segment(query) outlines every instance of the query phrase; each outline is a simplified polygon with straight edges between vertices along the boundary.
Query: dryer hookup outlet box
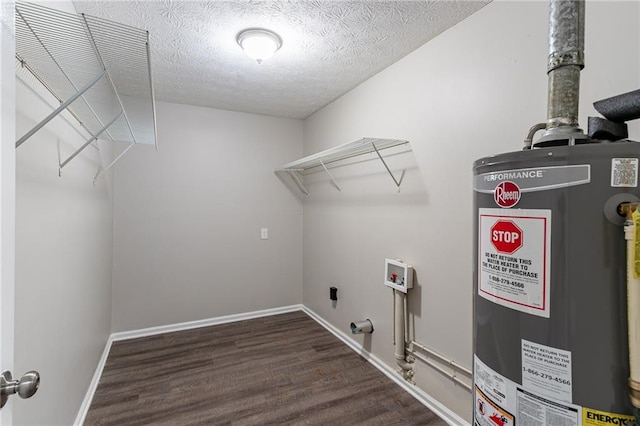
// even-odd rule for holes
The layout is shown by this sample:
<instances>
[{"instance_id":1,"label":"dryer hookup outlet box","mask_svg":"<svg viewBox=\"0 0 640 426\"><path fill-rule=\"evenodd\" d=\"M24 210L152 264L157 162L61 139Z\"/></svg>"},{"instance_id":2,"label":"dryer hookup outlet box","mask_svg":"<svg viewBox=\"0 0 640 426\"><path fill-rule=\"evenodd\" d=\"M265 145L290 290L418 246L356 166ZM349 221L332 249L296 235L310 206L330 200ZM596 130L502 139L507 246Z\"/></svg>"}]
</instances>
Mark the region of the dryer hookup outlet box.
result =
<instances>
[{"instance_id":1,"label":"dryer hookup outlet box","mask_svg":"<svg viewBox=\"0 0 640 426\"><path fill-rule=\"evenodd\" d=\"M335 287L330 287L330 300L335 301L337 301L337 288Z\"/></svg>"}]
</instances>

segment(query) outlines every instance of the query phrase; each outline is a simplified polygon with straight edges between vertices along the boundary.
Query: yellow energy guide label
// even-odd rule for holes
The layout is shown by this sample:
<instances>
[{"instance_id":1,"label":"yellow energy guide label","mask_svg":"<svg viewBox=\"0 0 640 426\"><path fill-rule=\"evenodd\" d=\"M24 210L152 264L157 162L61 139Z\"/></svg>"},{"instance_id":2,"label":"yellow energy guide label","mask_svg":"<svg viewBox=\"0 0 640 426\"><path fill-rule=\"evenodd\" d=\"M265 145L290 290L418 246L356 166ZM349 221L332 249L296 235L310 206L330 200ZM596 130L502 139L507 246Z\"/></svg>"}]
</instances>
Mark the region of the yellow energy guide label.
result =
<instances>
[{"instance_id":1,"label":"yellow energy guide label","mask_svg":"<svg viewBox=\"0 0 640 426\"><path fill-rule=\"evenodd\" d=\"M606 412L583 407L582 410L582 426L599 426L622 425L626 425L631 422L634 418L633 416Z\"/></svg>"}]
</instances>

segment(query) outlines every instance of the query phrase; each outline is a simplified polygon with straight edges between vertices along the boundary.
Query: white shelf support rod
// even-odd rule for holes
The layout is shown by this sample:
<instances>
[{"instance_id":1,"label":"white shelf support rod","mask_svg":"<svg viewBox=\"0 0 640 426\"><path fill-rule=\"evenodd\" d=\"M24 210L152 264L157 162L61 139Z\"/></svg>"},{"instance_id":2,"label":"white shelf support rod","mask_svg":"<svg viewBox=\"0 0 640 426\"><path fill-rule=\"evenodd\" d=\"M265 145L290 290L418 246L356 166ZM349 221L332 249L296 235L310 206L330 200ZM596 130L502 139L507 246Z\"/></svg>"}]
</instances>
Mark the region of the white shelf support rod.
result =
<instances>
[{"instance_id":1,"label":"white shelf support rod","mask_svg":"<svg viewBox=\"0 0 640 426\"><path fill-rule=\"evenodd\" d=\"M73 95L63 103L32 129L19 139L16 143L16 148L17 148L50 121L66 108L79 97L81 96L94 85L106 74L106 70L103 70L97 77Z\"/></svg>"},{"instance_id":2,"label":"white shelf support rod","mask_svg":"<svg viewBox=\"0 0 640 426\"><path fill-rule=\"evenodd\" d=\"M155 149L158 150L157 133L157 120L155 102L155 94L154 87L152 81L152 72L151 57L149 41L149 33L147 30L147 39L146 43L147 61L148 67L150 88L151 100L152 111L153 117L153 127L154 135Z\"/></svg>"},{"instance_id":3,"label":"white shelf support rod","mask_svg":"<svg viewBox=\"0 0 640 426\"><path fill-rule=\"evenodd\" d=\"M33 77L42 84L42 85L61 105L64 101L53 90L48 83L45 82L29 64L16 53L15 57L23 68L30 72ZM72 110L67 109L68 113L75 118L79 126L92 136L92 132ZM86 100L84 96L81 96L81 98L93 114L99 124L103 125L93 109ZM68 80L73 89L77 91L78 87L69 80ZM76 129L80 135L84 137L85 135L77 129ZM107 132L113 141L114 138ZM63 71L60 71L65 75Z\"/></svg>"},{"instance_id":4,"label":"white shelf support rod","mask_svg":"<svg viewBox=\"0 0 640 426\"><path fill-rule=\"evenodd\" d=\"M121 112L115 116L108 124L104 126L94 135L90 138L68 158L58 166L60 171L64 167L72 160L83 150L90 144L95 140L113 124L123 113L123 111L119 111Z\"/></svg>"},{"instance_id":5,"label":"white shelf support rod","mask_svg":"<svg viewBox=\"0 0 640 426\"><path fill-rule=\"evenodd\" d=\"M85 26L87 30L87 34L93 48L95 54L103 68L106 74L107 79L109 82L117 99L124 116L127 126L132 138L134 144L138 143L137 142L133 130L122 101L120 97L117 89L107 69L103 59L99 51L89 25L86 18L86 16L83 12L81 15L83 19Z\"/></svg>"},{"instance_id":6,"label":"white shelf support rod","mask_svg":"<svg viewBox=\"0 0 640 426\"><path fill-rule=\"evenodd\" d=\"M135 144L136 143L131 143L118 157L113 160L110 164L97 174L93 181L95 183L97 179L98 179L102 176L113 166L132 148Z\"/></svg>"},{"instance_id":7,"label":"white shelf support rod","mask_svg":"<svg viewBox=\"0 0 640 426\"><path fill-rule=\"evenodd\" d=\"M378 156L382 162L386 169L389 174L393 180L399 191L400 187L400 183L395 177L388 166L384 159L375 145L376 144L372 142L372 146Z\"/></svg>"},{"instance_id":8,"label":"white shelf support rod","mask_svg":"<svg viewBox=\"0 0 640 426\"><path fill-rule=\"evenodd\" d=\"M330 181L337 190L341 192L341 189L335 180L322 160L318 160L320 161L320 163L329 177Z\"/></svg>"},{"instance_id":9,"label":"white shelf support rod","mask_svg":"<svg viewBox=\"0 0 640 426\"><path fill-rule=\"evenodd\" d=\"M306 189L302 183L294 170L286 170L286 171L292 178L294 182L298 187L305 195L309 195L309 191Z\"/></svg>"}]
</instances>

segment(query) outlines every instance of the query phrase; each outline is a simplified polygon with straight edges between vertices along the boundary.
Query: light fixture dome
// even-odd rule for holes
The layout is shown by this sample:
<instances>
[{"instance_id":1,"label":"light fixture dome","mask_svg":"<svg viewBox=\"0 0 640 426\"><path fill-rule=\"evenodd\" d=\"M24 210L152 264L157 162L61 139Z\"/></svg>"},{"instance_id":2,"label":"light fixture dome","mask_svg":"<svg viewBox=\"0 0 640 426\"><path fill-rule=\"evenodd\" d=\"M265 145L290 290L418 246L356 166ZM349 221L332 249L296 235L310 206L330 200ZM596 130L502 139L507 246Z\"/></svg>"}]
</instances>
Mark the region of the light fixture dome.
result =
<instances>
[{"instance_id":1,"label":"light fixture dome","mask_svg":"<svg viewBox=\"0 0 640 426\"><path fill-rule=\"evenodd\" d=\"M260 63L264 60L270 58L282 45L282 40L279 35L272 31L260 28L250 28L242 31L238 34L236 39L238 43L249 57Z\"/></svg>"}]
</instances>

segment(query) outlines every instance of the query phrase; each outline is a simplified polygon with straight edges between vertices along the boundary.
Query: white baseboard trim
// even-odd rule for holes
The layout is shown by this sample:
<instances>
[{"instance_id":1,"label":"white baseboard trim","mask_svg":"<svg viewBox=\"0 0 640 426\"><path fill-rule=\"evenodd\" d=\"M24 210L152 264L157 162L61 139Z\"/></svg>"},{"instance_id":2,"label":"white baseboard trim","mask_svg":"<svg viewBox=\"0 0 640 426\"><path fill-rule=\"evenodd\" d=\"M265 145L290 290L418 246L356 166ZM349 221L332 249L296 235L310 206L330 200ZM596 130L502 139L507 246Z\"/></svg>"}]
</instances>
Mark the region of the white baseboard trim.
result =
<instances>
[{"instance_id":1,"label":"white baseboard trim","mask_svg":"<svg viewBox=\"0 0 640 426\"><path fill-rule=\"evenodd\" d=\"M79 410L73 425L76 426L82 426L84 422L102 374L113 341L111 335L108 339L89 386Z\"/></svg>"},{"instance_id":2,"label":"white baseboard trim","mask_svg":"<svg viewBox=\"0 0 640 426\"><path fill-rule=\"evenodd\" d=\"M367 351L364 347L348 337L347 335L305 306L301 310L308 315L352 349L359 354L384 374L424 405L448 423L455 426L470 426L470 424L465 420L418 387L407 382L391 367L376 356Z\"/></svg>"},{"instance_id":3,"label":"white baseboard trim","mask_svg":"<svg viewBox=\"0 0 640 426\"><path fill-rule=\"evenodd\" d=\"M224 316L207 319L148 328L130 331L113 333L111 337L113 341L118 341L144 337L171 332L180 331L234 322L270 316L302 310L303 305L299 304L250 312Z\"/></svg>"}]
</instances>

